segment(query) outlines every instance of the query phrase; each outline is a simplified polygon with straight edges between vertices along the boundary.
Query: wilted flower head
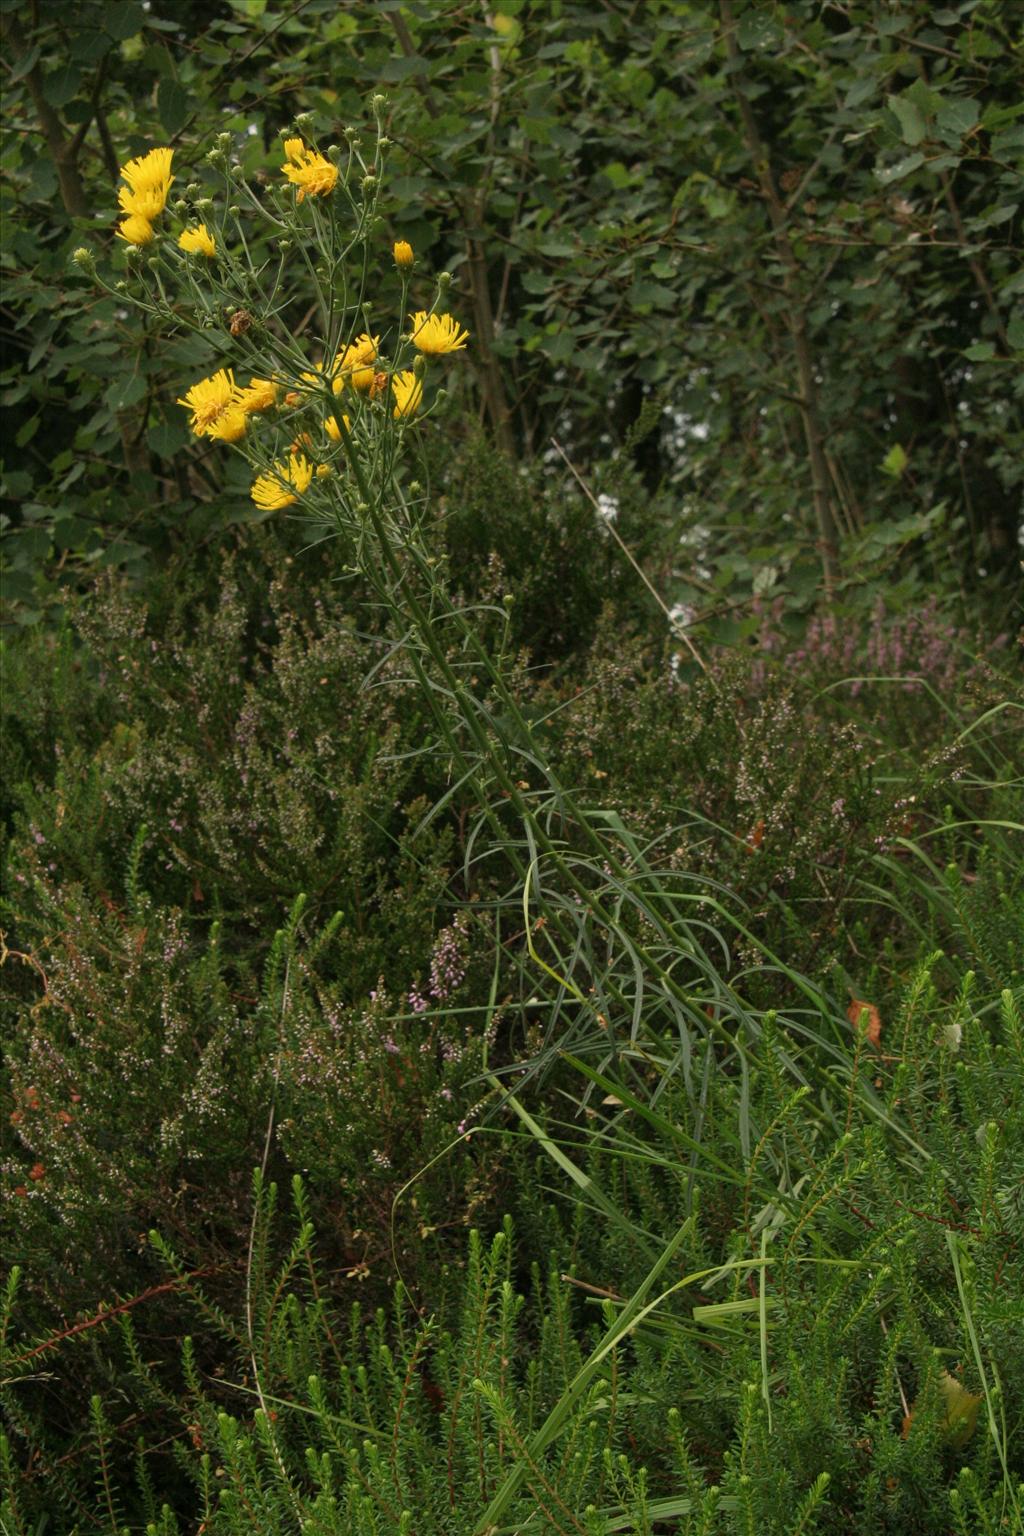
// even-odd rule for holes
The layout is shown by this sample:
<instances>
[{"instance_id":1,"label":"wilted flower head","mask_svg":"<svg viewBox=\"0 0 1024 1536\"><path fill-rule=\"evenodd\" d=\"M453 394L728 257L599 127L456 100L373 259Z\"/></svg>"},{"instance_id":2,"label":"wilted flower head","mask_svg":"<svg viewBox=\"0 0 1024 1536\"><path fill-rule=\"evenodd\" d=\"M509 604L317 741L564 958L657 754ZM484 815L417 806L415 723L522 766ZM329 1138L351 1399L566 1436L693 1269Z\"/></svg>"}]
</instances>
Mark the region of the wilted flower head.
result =
<instances>
[{"instance_id":1,"label":"wilted flower head","mask_svg":"<svg viewBox=\"0 0 1024 1536\"><path fill-rule=\"evenodd\" d=\"M443 355L464 348L469 336L450 315L431 315L421 310L410 317L411 339L418 350L429 356Z\"/></svg>"}]
</instances>

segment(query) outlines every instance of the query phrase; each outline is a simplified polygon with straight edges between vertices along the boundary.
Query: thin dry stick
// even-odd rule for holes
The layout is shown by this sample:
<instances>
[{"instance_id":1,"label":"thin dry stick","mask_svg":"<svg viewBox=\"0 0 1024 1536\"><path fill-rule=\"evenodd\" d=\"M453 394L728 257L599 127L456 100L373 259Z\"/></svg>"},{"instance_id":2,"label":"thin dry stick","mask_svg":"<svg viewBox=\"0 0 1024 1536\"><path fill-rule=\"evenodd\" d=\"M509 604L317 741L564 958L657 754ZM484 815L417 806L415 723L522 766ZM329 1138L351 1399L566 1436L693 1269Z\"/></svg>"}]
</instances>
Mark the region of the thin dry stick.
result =
<instances>
[{"instance_id":1,"label":"thin dry stick","mask_svg":"<svg viewBox=\"0 0 1024 1536\"><path fill-rule=\"evenodd\" d=\"M911 1416L911 1412L898 1371L894 1365L894 1373L904 1415L905 1422L909 1420ZM883 1314L879 1313L879 1322L884 1335L888 1337L889 1331Z\"/></svg>"},{"instance_id":2,"label":"thin dry stick","mask_svg":"<svg viewBox=\"0 0 1024 1536\"><path fill-rule=\"evenodd\" d=\"M683 628L676 622L661 596L654 587L619 534L612 521L604 517L599 504L577 468L572 462L557 439L553 437L549 440L559 454L598 514L602 518L619 547L666 617L672 632L680 637L704 672L708 674L708 666Z\"/></svg>"}]
</instances>

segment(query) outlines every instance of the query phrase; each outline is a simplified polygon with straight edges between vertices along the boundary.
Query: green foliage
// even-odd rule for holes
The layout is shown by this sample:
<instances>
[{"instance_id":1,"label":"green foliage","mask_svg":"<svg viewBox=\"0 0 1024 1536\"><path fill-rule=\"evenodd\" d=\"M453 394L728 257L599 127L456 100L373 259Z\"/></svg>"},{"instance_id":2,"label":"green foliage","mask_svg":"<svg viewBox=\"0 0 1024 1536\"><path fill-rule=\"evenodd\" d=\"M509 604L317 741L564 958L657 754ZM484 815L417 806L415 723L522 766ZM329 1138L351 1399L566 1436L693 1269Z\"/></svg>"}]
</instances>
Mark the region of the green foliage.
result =
<instances>
[{"instance_id":1,"label":"green foliage","mask_svg":"<svg viewBox=\"0 0 1024 1536\"><path fill-rule=\"evenodd\" d=\"M980 611L978 573L1013 566L1019 489L1017 107L1003 14L989 0L890 15L805 1L593 7L514 0L498 14L230 0L208 7L41 1L2 9L8 69L1 247L8 324L5 581L17 630L3 649L4 1190L12 1266L0 1311L0 1521L12 1531L458 1533L899 1533L1000 1532L1021 1523L1024 903L1018 709L1002 661L1002 598ZM472 344L453 373L447 432L394 420L379 392L363 400L297 526L253 511L241 461L187 434L176 399L213 362L304 369L378 278L372 324L449 292L423 275L445 265ZM198 298L202 330L188 340L174 219L235 183L299 238L323 239L322 210L280 201L277 133L304 107L321 142L355 136L373 82L399 88L371 106L392 180L341 175L363 274L350 291L337 245L303 268L295 251L270 321L265 258L282 252L273 219ZM155 143L173 141L182 202L167 209L158 262L96 300L69 254L114 207L119 163ZM311 397L246 440L255 470L315 418ZM421 265L398 276L386 256L392 234L412 239ZM277 1187L291 1183L294 1219L277 1216ZM202 161L214 111L223 147Z\"/></svg>"},{"instance_id":2,"label":"green foliage","mask_svg":"<svg viewBox=\"0 0 1024 1536\"><path fill-rule=\"evenodd\" d=\"M278 177L276 134L299 111L311 111L325 140L362 121L371 88L393 91L388 128L397 146L385 222L434 267L456 271L455 299L473 334L474 382L459 393L466 421L478 409L507 451L541 454L553 429L607 495L626 464L639 471L656 513L655 542L665 600L703 610L772 590L799 611L816 592L823 555L854 597L941 581L965 593L985 574L1011 578L1019 519L1021 322L1019 172L1022 145L1012 40L995 1L881 16L871 4L823 15L814 0L605 8L516 1L492 17L303 5L149 6L94 0L77 6L8 4L3 31L11 56L3 162L5 310L14 338L2 384L11 447L3 460L9 612L25 624L54 615L59 588L106 564L139 576L252 513L239 485L201 445L186 450L180 381L208 360L195 338L156 339L151 326L68 275L70 253L97 221L112 229L118 164L153 143L174 143L180 183L211 191L213 174L198 152L214 129L230 133L248 176ZM310 297L304 273L289 272L297 327Z\"/></svg>"}]
</instances>

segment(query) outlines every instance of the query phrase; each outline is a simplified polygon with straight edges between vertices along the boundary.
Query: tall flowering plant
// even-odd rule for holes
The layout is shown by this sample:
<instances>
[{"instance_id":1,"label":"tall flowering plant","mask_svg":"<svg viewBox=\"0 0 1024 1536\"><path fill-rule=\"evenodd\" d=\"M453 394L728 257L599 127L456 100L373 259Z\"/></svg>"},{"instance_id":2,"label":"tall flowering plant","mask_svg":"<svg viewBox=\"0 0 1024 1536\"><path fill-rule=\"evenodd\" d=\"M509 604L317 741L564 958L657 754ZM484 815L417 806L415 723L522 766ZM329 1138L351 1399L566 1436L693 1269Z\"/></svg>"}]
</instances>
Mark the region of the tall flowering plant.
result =
<instances>
[{"instance_id":1,"label":"tall flowering plant","mask_svg":"<svg viewBox=\"0 0 1024 1536\"><path fill-rule=\"evenodd\" d=\"M709 913L740 928L712 890L693 891L664 877L619 818L582 803L577 791L556 776L506 669L503 646L492 654L465 608L454 600L424 523L425 499L406 466L409 438L442 397L434 379L472 340L448 309L449 275L436 278L429 307L411 307L416 255L407 241L398 240L390 255L400 286L400 312L390 325L380 320L370 298L370 274L381 265L381 198L388 144L383 123L386 99L376 96L373 152L364 159L357 132L346 130L344 147L317 147L305 117L285 139L279 180L268 192L257 191L230 157L230 136L222 135L208 158L225 182L222 208L190 184L170 208L184 223L177 239L158 234L149 217L156 204L121 204L128 219L147 223L121 228L130 270L113 290L169 326L189 327L214 342L222 365L207 377L183 385L178 400L195 435L227 445L251 465L251 497L260 511L304 516L339 535L349 571L357 572L391 622L436 725L438 747L479 805L480 822L471 839L476 859L488 840L515 875L515 889L506 897L521 919L532 974L553 983L552 1020L561 1021L567 998L579 1024L617 1051L621 1038L660 1050L667 1038L711 1032L731 1051L755 1025L703 942ZM313 283L315 323L309 345L283 321L297 264ZM145 159L166 197L172 152L154 149ZM254 224L269 234L269 254L256 258L250 236ZM124 179L141 197L145 178L128 176ZM94 273L94 259L82 250L77 261Z\"/></svg>"},{"instance_id":2,"label":"tall flowering plant","mask_svg":"<svg viewBox=\"0 0 1024 1536\"><path fill-rule=\"evenodd\" d=\"M222 134L207 159L225 180L221 207L191 182L168 210L182 225L176 233L165 231L174 150L160 146L122 166L117 235L127 246L128 273L113 285L98 275L91 252L78 250L74 258L107 289L170 327L197 331L220 352L221 366L204 378L183 384L179 399L193 435L226 444L248 459L254 505L269 513L291 508L352 535L364 530L368 510L393 516L402 501L401 448L406 428L429 414L439 396L433 386L437 361L465 349L469 335L446 310L449 278L445 273L433 285L431 308L409 309L416 257L407 241L396 241L390 257L401 280L401 314L384 330L371 323L370 280L380 245L380 201L388 142L382 128L383 97L373 98L376 132L368 160L355 131L346 132L347 147L321 150L312 139L308 117L284 140L280 182L262 196L230 158L230 137ZM313 283L315 318L308 342L292 333L282 316L288 297L288 277L297 262ZM255 258L254 228L269 236L270 257Z\"/></svg>"}]
</instances>

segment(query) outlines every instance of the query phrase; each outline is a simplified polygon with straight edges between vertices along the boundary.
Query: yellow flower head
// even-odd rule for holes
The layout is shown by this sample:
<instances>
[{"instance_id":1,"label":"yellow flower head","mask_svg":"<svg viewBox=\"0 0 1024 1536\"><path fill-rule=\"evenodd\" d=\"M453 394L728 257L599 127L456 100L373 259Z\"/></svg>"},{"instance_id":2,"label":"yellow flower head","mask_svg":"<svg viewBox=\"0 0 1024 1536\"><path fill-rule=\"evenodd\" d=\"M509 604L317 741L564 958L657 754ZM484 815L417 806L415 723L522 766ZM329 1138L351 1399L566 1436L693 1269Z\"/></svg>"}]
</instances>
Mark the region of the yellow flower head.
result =
<instances>
[{"instance_id":1,"label":"yellow flower head","mask_svg":"<svg viewBox=\"0 0 1024 1536\"><path fill-rule=\"evenodd\" d=\"M276 511L295 503L298 496L307 490L313 477L313 467L302 453L292 453L287 461L276 461L271 472L258 476L251 489L252 500L261 510Z\"/></svg>"},{"instance_id":2,"label":"yellow flower head","mask_svg":"<svg viewBox=\"0 0 1024 1536\"><path fill-rule=\"evenodd\" d=\"M411 339L418 350L429 356L436 356L460 350L464 347L470 335L449 315L430 315L421 310L410 317Z\"/></svg>"},{"instance_id":3,"label":"yellow flower head","mask_svg":"<svg viewBox=\"0 0 1024 1536\"><path fill-rule=\"evenodd\" d=\"M393 255L396 266L400 269L408 269L413 265L415 257L413 249L410 243L400 239L393 244Z\"/></svg>"},{"instance_id":4,"label":"yellow flower head","mask_svg":"<svg viewBox=\"0 0 1024 1536\"><path fill-rule=\"evenodd\" d=\"M335 360L333 371L334 375L333 392L338 395L348 382L359 392L366 392L372 386L374 371L372 364L376 360L380 336L371 337L364 332L340 353Z\"/></svg>"},{"instance_id":5,"label":"yellow flower head","mask_svg":"<svg viewBox=\"0 0 1024 1536\"><path fill-rule=\"evenodd\" d=\"M215 254L216 250L215 240L207 230L205 223L201 223L193 228L187 228L180 234L178 242L179 248L188 253L199 254L211 259Z\"/></svg>"},{"instance_id":6,"label":"yellow flower head","mask_svg":"<svg viewBox=\"0 0 1024 1536\"><path fill-rule=\"evenodd\" d=\"M116 231L117 236L134 246L142 246L150 244L154 237L153 227L147 219L137 214L132 214L120 221Z\"/></svg>"},{"instance_id":7,"label":"yellow flower head","mask_svg":"<svg viewBox=\"0 0 1024 1536\"><path fill-rule=\"evenodd\" d=\"M177 402L192 411L191 429L196 436L210 435L210 429L226 413L238 407L238 393L232 371L223 369L190 387L184 398L179 398Z\"/></svg>"},{"instance_id":8,"label":"yellow flower head","mask_svg":"<svg viewBox=\"0 0 1024 1536\"><path fill-rule=\"evenodd\" d=\"M284 176L298 188L297 202L301 203L306 195L326 196L333 192L338 176L338 168L317 151L306 149L301 140L289 139L284 145L287 162L282 168Z\"/></svg>"},{"instance_id":9,"label":"yellow flower head","mask_svg":"<svg viewBox=\"0 0 1024 1536\"><path fill-rule=\"evenodd\" d=\"M333 379L333 369L328 372L321 361L316 362L312 371L305 371L300 374L300 382L304 387L304 392L315 393L325 389L329 381Z\"/></svg>"},{"instance_id":10,"label":"yellow flower head","mask_svg":"<svg viewBox=\"0 0 1024 1536\"><path fill-rule=\"evenodd\" d=\"M423 385L412 369L402 371L394 375L391 382L394 399L393 415L396 420L410 416L416 413L422 401Z\"/></svg>"},{"instance_id":11,"label":"yellow flower head","mask_svg":"<svg viewBox=\"0 0 1024 1536\"><path fill-rule=\"evenodd\" d=\"M135 194L130 188L123 186L118 189L118 203L125 215L139 217L151 223L163 210L165 199L159 188L149 188Z\"/></svg>"},{"instance_id":12,"label":"yellow flower head","mask_svg":"<svg viewBox=\"0 0 1024 1536\"><path fill-rule=\"evenodd\" d=\"M248 387L238 393L238 404L245 413L259 413L269 410L277 404L278 388L274 381L258 378L252 378Z\"/></svg>"},{"instance_id":13,"label":"yellow flower head","mask_svg":"<svg viewBox=\"0 0 1024 1536\"><path fill-rule=\"evenodd\" d=\"M333 416L325 418L324 424L328 437L335 443L341 442L341 433L336 420ZM351 420L348 414L343 414L342 418L346 431L351 432Z\"/></svg>"},{"instance_id":14,"label":"yellow flower head","mask_svg":"<svg viewBox=\"0 0 1024 1536\"><path fill-rule=\"evenodd\" d=\"M143 156L130 161L120 169L120 175L128 184L131 196L154 209L152 213L143 213L146 218L153 218L163 210L173 177L171 173L172 148L163 147L153 149ZM142 206L126 210L132 212L143 212Z\"/></svg>"},{"instance_id":15,"label":"yellow flower head","mask_svg":"<svg viewBox=\"0 0 1024 1536\"><path fill-rule=\"evenodd\" d=\"M244 436L247 428L248 416L239 403L233 403L206 429L205 436L229 443L239 442Z\"/></svg>"}]
</instances>

